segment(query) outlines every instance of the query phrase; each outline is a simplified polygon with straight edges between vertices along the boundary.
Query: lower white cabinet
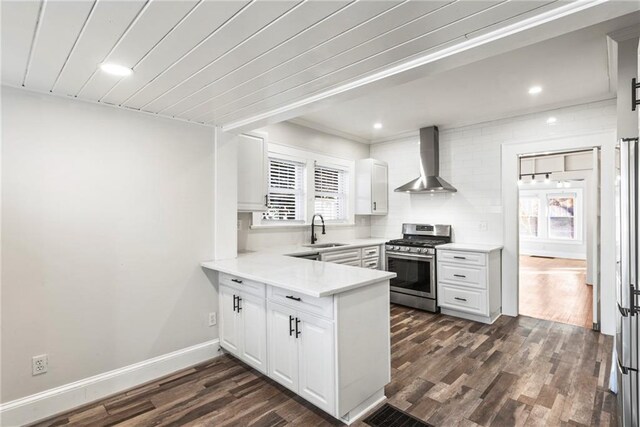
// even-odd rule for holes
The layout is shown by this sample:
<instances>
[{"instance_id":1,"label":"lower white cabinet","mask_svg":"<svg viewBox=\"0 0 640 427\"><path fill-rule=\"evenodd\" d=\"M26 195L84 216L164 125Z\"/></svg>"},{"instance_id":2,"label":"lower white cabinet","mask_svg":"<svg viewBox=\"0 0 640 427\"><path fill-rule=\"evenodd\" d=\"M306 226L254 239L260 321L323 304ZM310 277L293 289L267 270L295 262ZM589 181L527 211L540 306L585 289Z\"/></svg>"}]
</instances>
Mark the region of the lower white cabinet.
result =
<instances>
[{"instance_id":1,"label":"lower white cabinet","mask_svg":"<svg viewBox=\"0 0 640 427\"><path fill-rule=\"evenodd\" d=\"M298 394L321 409L327 412L333 412L335 387L334 380L334 358L333 343L334 339L333 322L275 303L269 302L268 306L270 377Z\"/></svg>"},{"instance_id":2,"label":"lower white cabinet","mask_svg":"<svg viewBox=\"0 0 640 427\"><path fill-rule=\"evenodd\" d=\"M380 245L371 246L362 248L355 248L343 250L334 250L320 254L320 260L322 261L336 263L340 264L373 269L382 269L382 264L380 260L382 251Z\"/></svg>"},{"instance_id":3,"label":"lower white cabinet","mask_svg":"<svg viewBox=\"0 0 640 427\"><path fill-rule=\"evenodd\" d=\"M219 323L220 345L224 350L273 379L322 410L347 423L351 423L384 399L384 386L390 382L390 346L389 281L385 280L325 297L315 297L278 287L270 286L240 277L219 273Z\"/></svg>"},{"instance_id":4,"label":"lower white cabinet","mask_svg":"<svg viewBox=\"0 0 640 427\"><path fill-rule=\"evenodd\" d=\"M469 246L465 249L452 249L451 245L442 245L437 248L437 301L442 313L490 324L494 322L501 312L501 247L475 245Z\"/></svg>"},{"instance_id":5,"label":"lower white cabinet","mask_svg":"<svg viewBox=\"0 0 640 427\"><path fill-rule=\"evenodd\" d=\"M267 373L266 318L266 304L265 299L231 287L220 285L219 292L220 306L219 333L221 345L228 351L261 372Z\"/></svg>"}]
</instances>

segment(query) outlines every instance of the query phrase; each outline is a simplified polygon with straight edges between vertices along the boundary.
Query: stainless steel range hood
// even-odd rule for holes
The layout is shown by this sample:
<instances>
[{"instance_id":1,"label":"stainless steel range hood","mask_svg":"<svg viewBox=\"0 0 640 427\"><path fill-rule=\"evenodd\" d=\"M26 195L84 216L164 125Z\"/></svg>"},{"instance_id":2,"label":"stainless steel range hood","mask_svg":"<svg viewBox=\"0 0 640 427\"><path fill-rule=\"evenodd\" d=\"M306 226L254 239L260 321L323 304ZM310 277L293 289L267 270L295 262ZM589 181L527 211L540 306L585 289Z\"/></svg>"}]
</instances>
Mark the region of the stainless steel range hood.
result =
<instances>
[{"instance_id":1,"label":"stainless steel range hood","mask_svg":"<svg viewBox=\"0 0 640 427\"><path fill-rule=\"evenodd\" d=\"M452 192L457 192L457 189L439 176L439 132L436 126L420 128L420 176L404 185L395 189L396 192L419 193Z\"/></svg>"}]
</instances>

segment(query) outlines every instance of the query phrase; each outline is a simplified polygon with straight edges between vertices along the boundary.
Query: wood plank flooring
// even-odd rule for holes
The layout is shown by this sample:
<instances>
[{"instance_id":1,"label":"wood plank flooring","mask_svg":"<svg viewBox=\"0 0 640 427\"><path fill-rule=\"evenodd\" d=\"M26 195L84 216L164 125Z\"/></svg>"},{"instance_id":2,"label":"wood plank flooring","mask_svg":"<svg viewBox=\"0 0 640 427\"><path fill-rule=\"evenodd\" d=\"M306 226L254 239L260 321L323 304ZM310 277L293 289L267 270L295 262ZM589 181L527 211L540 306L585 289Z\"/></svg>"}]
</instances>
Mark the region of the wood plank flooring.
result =
<instances>
[{"instance_id":1,"label":"wood plank flooring","mask_svg":"<svg viewBox=\"0 0 640 427\"><path fill-rule=\"evenodd\" d=\"M520 275L519 310L521 314L532 317L591 328L593 324L592 293L592 286L586 284L586 262L582 260L520 256Z\"/></svg>"},{"instance_id":2,"label":"wood plank flooring","mask_svg":"<svg viewBox=\"0 0 640 427\"><path fill-rule=\"evenodd\" d=\"M392 382L385 388L390 403L435 426L560 426L567 425L615 426L615 396L606 390L611 360L612 338L580 327L521 316L517 318L501 317L491 326L441 315L436 315L395 305L391 307L392 326ZM342 424L282 387L227 355L123 393L35 424L41 426L85 425L90 426L333 426ZM356 426L365 427L364 422L355 422Z\"/></svg>"}]
</instances>

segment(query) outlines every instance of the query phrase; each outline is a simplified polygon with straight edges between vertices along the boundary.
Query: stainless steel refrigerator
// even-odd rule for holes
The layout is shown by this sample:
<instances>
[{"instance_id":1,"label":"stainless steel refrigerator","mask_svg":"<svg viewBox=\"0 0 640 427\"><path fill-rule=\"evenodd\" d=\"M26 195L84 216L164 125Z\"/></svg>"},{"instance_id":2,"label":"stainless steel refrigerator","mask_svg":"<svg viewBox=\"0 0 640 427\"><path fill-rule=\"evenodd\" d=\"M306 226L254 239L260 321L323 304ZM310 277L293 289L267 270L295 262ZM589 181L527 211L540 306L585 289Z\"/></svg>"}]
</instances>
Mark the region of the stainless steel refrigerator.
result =
<instances>
[{"instance_id":1,"label":"stainless steel refrigerator","mask_svg":"<svg viewBox=\"0 0 640 427\"><path fill-rule=\"evenodd\" d=\"M618 426L640 426L640 407L638 381L638 321L640 314L638 310L639 286L637 281L638 275L638 183L638 138L620 140L617 150L618 174L616 182L617 192L616 214L617 238L617 272L616 276L617 302L617 327L615 340L617 361Z\"/></svg>"}]
</instances>

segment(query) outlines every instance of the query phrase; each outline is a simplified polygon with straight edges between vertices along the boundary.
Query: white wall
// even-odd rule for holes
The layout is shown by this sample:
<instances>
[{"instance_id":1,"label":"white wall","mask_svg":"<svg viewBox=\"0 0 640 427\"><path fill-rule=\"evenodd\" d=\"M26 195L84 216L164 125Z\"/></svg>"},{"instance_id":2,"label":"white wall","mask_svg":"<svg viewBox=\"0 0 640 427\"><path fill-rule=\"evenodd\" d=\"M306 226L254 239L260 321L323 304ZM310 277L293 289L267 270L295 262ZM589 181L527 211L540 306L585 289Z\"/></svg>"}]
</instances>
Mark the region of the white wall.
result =
<instances>
[{"instance_id":1,"label":"white wall","mask_svg":"<svg viewBox=\"0 0 640 427\"><path fill-rule=\"evenodd\" d=\"M258 130L267 133L269 142L292 147L312 152L349 160L369 158L369 145L353 141L288 122L281 122ZM257 250L265 247L292 244L309 243L310 237L310 230L308 226L267 229L251 229L251 213L238 213L238 219L240 226L238 232L238 250ZM356 238L366 238L370 236L370 219L366 216L355 216L355 226L333 225L327 226L327 235L317 233L320 242L337 241Z\"/></svg>"},{"instance_id":2,"label":"white wall","mask_svg":"<svg viewBox=\"0 0 640 427\"><path fill-rule=\"evenodd\" d=\"M207 314L217 306L217 293L198 263L211 257L213 248L213 129L77 101L3 88L2 101L2 403L216 338L217 328L207 326ZM49 354L49 373L31 377L31 356Z\"/></svg>"},{"instance_id":3,"label":"white wall","mask_svg":"<svg viewBox=\"0 0 640 427\"><path fill-rule=\"evenodd\" d=\"M610 100L551 111L489 122L453 129L440 129L440 175L458 189L457 193L431 194L414 194L396 193L392 190L418 176L418 136L371 146L371 157L389 162L390 187L389 216L371 218L372 237L393 237L398 235L402 222L420 222L452 224L455 241L474 243L503 243L503 221L501 195L501 145L505 143L570 134L578 134L592 130L615 129L616 117L615 101ZM556 125L547 125L546 120L551 114L558 119Z\"/></svg>"}]
</instances>

